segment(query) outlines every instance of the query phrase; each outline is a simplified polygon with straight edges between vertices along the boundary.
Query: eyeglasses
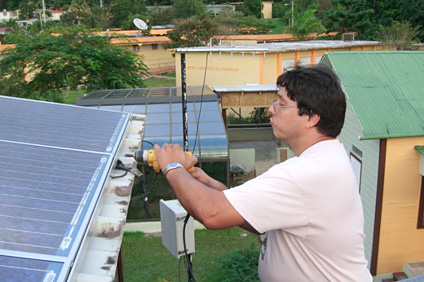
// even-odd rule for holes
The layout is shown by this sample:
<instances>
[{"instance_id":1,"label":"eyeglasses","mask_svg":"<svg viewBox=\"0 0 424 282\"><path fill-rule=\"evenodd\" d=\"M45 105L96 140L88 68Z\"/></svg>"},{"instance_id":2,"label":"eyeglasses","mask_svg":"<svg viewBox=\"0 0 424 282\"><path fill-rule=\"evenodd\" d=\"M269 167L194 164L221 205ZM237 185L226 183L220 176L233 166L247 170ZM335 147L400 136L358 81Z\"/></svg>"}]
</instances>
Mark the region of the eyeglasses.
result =
<instances>
[{"instance_id":1,"label":"eyeglasses","mask_svg":"<svg viewBox=\"0 0 424 282\"><path fill-rule=\"evenodd\" d=\"M277 100L272 100L272 104L271 104L273 108L274 112L276 112L276 108L294 108L298 106L296 105L276 105Z\"/></svg>"}]
</instances>

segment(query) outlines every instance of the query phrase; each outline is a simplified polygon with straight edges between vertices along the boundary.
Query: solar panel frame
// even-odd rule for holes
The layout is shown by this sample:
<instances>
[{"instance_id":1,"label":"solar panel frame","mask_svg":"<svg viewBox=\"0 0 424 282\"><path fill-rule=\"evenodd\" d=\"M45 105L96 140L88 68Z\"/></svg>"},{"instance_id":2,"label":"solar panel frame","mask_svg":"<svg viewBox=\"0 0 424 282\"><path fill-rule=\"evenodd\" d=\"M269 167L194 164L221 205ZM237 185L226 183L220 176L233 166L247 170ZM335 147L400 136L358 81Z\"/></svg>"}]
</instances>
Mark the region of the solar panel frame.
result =
<instances>
[{"instance_id":1,"label":"solar panel frame","mask_svg":"<svg viewBox=\"0 0 424 282\"><path fill-rule=\"evenodd\" d=\"M86 156L95 156L98 160L98 164L93 175L90 179L89 184L85 190L84 203L89 203L82 206L76 219L75 224L68 228L67 233L75 236L66 236L61 243L62 251L58 251L53 255L34 252L0 249L0 261L6 257L13 257L23 259L28 259L49 261L55 264L63 264L57 276L46 276L43 281L64 281L69 273L72 262L76 257L82 242L87 234L88 227L94 213L98 205L100 196L103 192L105 183L112 168L116 154L122 141L124 133L128 124L131 115L127 113L94 110L87 108L83 108L65 105L60 105L60 110L64 112L71 111L75 111L79 115L82 113L89 115L96 115L101 111L104 117L113 116L115 119L114 130L109 130L109 141L103 143L102 147L85 146L84 144L78 144L72 147L61 146L65 143L54 146L47 142L40 144L27 142L6 134L2 135L3 140L0 140L0 153L2 146L13 146L23 148L30 148L33 150L55 152L64 152L67 154L79 154ZM0 96L0 104L4 105L16 103L28 105L28 103L36 107L42 105L50 110L58 105L51 103L32 101L17 98ZM18 171L19 165L15 164L10 166L8 171ZM82 124L82 126L88 126L89 132L94 130L90 124ZM0 184L0 188L3 187L2 182L5 178L1 178ZM33 170L41 174L41 170L38 168ZM31 111L33 115L37 111ZM42 127L37 130L42 131ZM1 173L5 173L2 169ZM59 269L57 265L55 269Z\"/></svg>"}]
</instances>

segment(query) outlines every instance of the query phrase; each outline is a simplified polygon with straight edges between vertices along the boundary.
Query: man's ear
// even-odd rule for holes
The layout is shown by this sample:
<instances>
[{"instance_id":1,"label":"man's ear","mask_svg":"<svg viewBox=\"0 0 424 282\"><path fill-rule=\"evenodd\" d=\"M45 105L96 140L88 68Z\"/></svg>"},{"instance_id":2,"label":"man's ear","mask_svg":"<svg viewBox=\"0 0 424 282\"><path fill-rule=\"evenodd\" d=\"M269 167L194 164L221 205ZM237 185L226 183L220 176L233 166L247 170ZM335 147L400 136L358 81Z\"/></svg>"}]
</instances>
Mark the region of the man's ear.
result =
<instances>
[{"instance_id":1,"label":"man's ear","mask_svg":"<svg viewBox=\"0 0 424 282\"><path fill-rule=\"evenodd\" d=\"M314 115L307 116L306 127L309 128L315 127L320 120L320 115L316 114L312 114Z\"/></svg>"}]
</instances>

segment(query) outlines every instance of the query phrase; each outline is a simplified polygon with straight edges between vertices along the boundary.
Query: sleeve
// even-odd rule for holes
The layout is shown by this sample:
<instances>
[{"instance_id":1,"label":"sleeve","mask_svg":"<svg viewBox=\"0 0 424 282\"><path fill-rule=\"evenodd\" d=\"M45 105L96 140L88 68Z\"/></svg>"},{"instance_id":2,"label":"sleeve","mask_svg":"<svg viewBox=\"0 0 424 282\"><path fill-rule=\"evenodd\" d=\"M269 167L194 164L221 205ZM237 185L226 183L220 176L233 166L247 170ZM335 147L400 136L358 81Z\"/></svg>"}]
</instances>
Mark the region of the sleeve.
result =
<instances>
[{"instance_id":1,"label":"sleeve","mask_svg":"<svg viewBox=\"0 0 424 282\"><path fill-rule=\"evenodd\" d=\"M226 197L230 203L243 218L259 232L263 233L272 230L281 229L302 237L306 234L307 226L309 221L302 194L292 173L286 169L283 163L275 166L263 174L237 187L224 191Z\"/></svg>"}]
</instances>

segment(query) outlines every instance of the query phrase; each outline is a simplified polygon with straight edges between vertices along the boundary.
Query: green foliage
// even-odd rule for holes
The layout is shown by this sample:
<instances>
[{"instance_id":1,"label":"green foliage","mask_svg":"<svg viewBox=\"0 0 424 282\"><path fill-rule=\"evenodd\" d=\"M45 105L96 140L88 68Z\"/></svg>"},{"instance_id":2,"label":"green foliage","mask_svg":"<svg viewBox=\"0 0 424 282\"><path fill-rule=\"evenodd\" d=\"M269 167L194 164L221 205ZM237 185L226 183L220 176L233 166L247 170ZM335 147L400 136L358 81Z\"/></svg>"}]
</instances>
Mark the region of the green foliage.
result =
<instances>
[{"instance_id":1,"label":"green foliage","mask_svg":"<svg viewBox=\"0 0 424 282\"><path fill-rule=\"evenodd\" d=\"M270 113L269 113L267 108L255 108L254 110L250 112L248 116L241 116L239 113L231 112L229 114L227 117L227 124L252 124L269 123L270 119Z\"/></svg>"},{"instance_id":2,"label":"green foliage","mask_svg":"<svg viewBox=\"0 0 424 282\"><path fill-rule=\"evenodd\" d=\"M326 30L321 23L315 16L315 10L309 9L300 14L296 13L294 19L295 19L293 27L289 29L294 35L298 40L305 40L308 34L313 33L321 33L326 31Z\"/></svg>"},{"instance_id":3,"label":"green foliage","mask_svg":"<svg viewBox=\"0 0 424 282\"><path fill-rule=\"evenodd\" d=\"M120 27L127 23L129 18L133 19L133 15L139 15L144 17L147 16L147 11L144 3L136 0L120 0L118 1L114 1L110 6L110 11L113 16L112 21L112 25L115 27Z\"/></svg>"},{"instance_id":4,"label":"green foliage","mask_svg":"<svg viewBox=\"0 0 424 282\"><path fill-rule=\"evenodd\" d=\"M387 27L381 25L379 29L378 40L382 41L384 45L396 47L396 50L408 50L415 49L413 44L420 42L417 39L418 33L420 26L412 27L409 22L399 22L395 21L393 24Z\"/></svg>"},{"instance_id":5,"label":"green foliage","mask_svg":"<svg viewBox=\"0 0 424 282\"><path fill-rule=\"evenodd\" d=\"M21 20L33 18L39 16L35 14L36 9L40 9L41 7L41 2L31 1L24 1L26 2L21 2L19 6L19 19L21 19Z\"/></svg>"},{"instance_id":6,"label":"green foliage","mask_svg":"<svg viewBox=\"0 0 424 282\"><path fill-rule=\"evenodd\" d=\"M242 13L246 16L254 16L257 18L261 18L262 2L261 0L244 0L244 3L238 7Z\"/></svg>"},{"instance_id":7,"label":"green foliage","mask_svg":"<svg viewBox=\"0 0 424 282\"><path fill-rule=\"evenodd\" d=\"M123 244L122 244L125 267L125 281L131 282L150 281L187 281L186 273L183 262L181 262L179 276L179 261L172 256L162 245L162 238L150 235L149 237L140 232L125 232L123 238ZM229 254L241 250L253 249L259 251L260 245L256 235L250 233L238 228L233 228L224 230L195 230L196 251L192 257L194 273L196 281L209 282L223 281L228 272L222 270L221 263L223 257L228 257ZM249 272L257 268L258 255L254 254L252 260L255 260L255 264Z\"/></svg>"},{"instance_id":8,"label":"green foliage","mask_svg":"<svg viewBox=\"0 0 424 282\"><path fill-rule=\"evenodd\" d=\"M146 67L140 58L131 52L110 44L106 38L89 34L80 28L61 29L61 36L53 36L47 33L36 34L32 37L23 36L17 44L16 48L8 52L3 59L0 66L0 84L7 86L8 92L3 94L17 96L28 96L32 93L38 93L38 95L45 95L50 91L58 92L62 89L73 89L77 86L83 86L89 89L106 89L140 87L144 86L141 75L146 72Z\"/></svg>"},{"instance_id":9,"label":"green foliage","mask_svg":"<svg viewBox=\"0 0 424 282\"><path fill-rule=\"evenodd\" d=\"M169 9L162 9L157 6L156 6L151 10L149 12L150 21L151 25L160 25L171 24L173 20L172 14Z\"/></svg>"},{"instance_id":10,"label":"green foliage","mask_svg":"<svg viewBox=\"0 0 424 282\"><path fill-rule=\"evenodd\" d=\"M204 46L208 44L210 39L215 35L219 34L220 27L215 21L205 15L200 17L193 17L186 19L181 19L175 22L175 26L173 30L167 34L172 41L173 42L167 47L172 48L181 47L200 46Z\"/></svg>"},{"instance_id":11,"label":"green foliage","mask_svg":"<svg viewBox=\"0 0 424 282\"><path fill-rule=\"evenodd\" d=\"M172 12L173 15L175 19L186 19L194 16L198 16L200 17L206 14L206 7L202 0L175 0L173 5Z\"/></svg>"},{"instance_id":12,"label":"green foliage","mask_svg":"<svg viewBox=\"0 0 424 282\"><path fill-rule=\"evenodd\" d=\"M269 33L269 32L273 27L272 22L270 21L265 20L256 18L255 16L251 15L252 16L242 17L238 18L239 32L240 33L260 34Z\"/></svg>"},{"instance_id":13,"label":"green foliage","mask_svg":"<svg viewBox=\"0 0 424 282\"><path fill-rule=\"evenodd\" d=\"M242 250L238 250L231 253L221 258L219 262L223 273L224 279L219 281L226 282L246 282L259 281L258 273L257 268L259 253L255 245L251 245L251 247Z\"/></svg>"}]
</instances>

